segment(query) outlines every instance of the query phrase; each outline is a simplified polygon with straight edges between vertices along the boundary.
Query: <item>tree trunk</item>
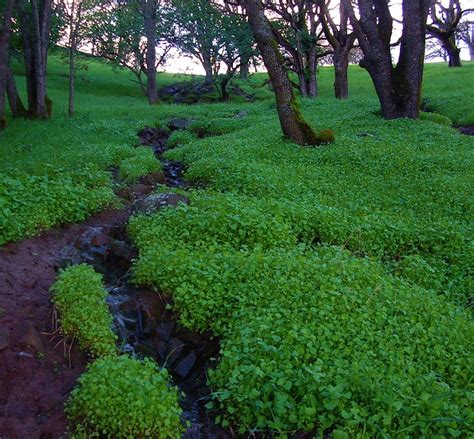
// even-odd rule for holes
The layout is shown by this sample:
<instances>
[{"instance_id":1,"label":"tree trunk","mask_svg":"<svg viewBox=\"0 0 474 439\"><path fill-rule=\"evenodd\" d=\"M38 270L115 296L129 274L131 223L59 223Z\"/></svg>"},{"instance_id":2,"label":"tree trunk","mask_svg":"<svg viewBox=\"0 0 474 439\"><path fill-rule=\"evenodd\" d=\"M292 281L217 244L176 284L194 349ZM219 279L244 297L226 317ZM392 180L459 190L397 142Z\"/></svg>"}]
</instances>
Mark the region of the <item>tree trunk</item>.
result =
<instances>
[{"instance_id":1,"label":"tree trunk","mask_svg":"<svg viewBox=\"0 0 474 439\"><path fill-rule=\"evenodd\" d=\"M10 67L8 65L7 76L7 93L8 99L12 114L14 118L21 117L26 117L28 114L27 110L24 105L18 93L16 86L15 79Z\"/></svg>"},{"instance_id":2,"label":"tree trunk","mask_svg":"<svg viewBox=\"0 0 474 439\"><path fill-rule=\"evenodd\" d=\"M31 11L26 7L25 0L20 0L19 11L20 19L19 23L22 36L27 85L28 103L28 115L33 118L44 119L51 115L52 104L46 93L46 83L47 51L49 39L51 12L51 0L44 0L41 5L43 10L39 10L37 0L31 0Z\"/></svg>"},{"instance_id":3,"label":"tree trunk","mask_svg":"<svg viewBox=\"0 0 474 439\"><path fill-rule=\"evenodd\" d=\"M388 4L376 3L381 9L371 7L376 1L358 0L361 19L356 19L350 0L343 0L365 57L359 64L368 70L374 84L381 106L382 115L385 119L408 118L416 119L419 115L425 46L425 37L426 23L430 0L403 0L402 6L403 14L403 26L398 63L395 69L392 64L390 40L391 34L392 19L388 11Z\"/></svg>"},{"instance_id":4,"label":"tree trunk","mask_svg":"<svg viewBox=\"0 0 474 439\"><path fill-rule=\"evenodd\" d=\"M450 37L442 41L442 47L446 50L448 57L448 63L449 67L461 67L462 65L460 55L460 49L456 45L456 43L454 35L451 35Z\"/></svg>"},{"instance_id":5,"label":"tree trunk","mask_svg":"<svg viewBox=\"0 0 474 439\"><path fill-rule=\"evenodd\" d=\"M229 100L229 95L227 89L227 88L232 76L230 73L224 74L221 80L220 87L221 100L224 102L228 102Z\"/></svg>"},{"instance_id":6,"label":"tree trunk","mask_svg":"<svg viewBox=\"0 0 474 439\"><path fill-rule=\"evenodd\" d=\"M300 71L297 73L299 84L299 90L303 98L304 97L308 97L308 92L307 85L306 76L304 71Z\"/></svg>"},{"instance_id":7,"label":"tree trunk","mask_svg":"<svg viewBox=\"0 0 474 439\"><path fill-rule=\"evenodd\" d=\"M209 85L213 83L213 70L212 63L210 59L210 55L204 54L203 55L203 60L202 64L205 71L205 84Z\"/></svg>"},{"instance_id":8,"label":"tree trunk","mask_svg":"<svg viewBox=\"0 0 474 439\"><path fill-rule=\"evenodd\" d=\"M244 60L241 65L239 75L240 73L240 78L243 80L247 80L249 75L250 67L250 61L248 60Z\"/></svg>"},{"instance_id":9,"label":"tree trunk","mask_svg":"<svg viewBox=\"0 0 474 439\"><path fill-rule=\"evenodd\" d=\"M68 116L73 118L75 111L75 54L75 44L72 44L69 50L69 95Z\"/></svg>"},{"instance_id":10,"label":"tree trunk","mask_svg":"<svg viewBox=\"0 0 474 439\"><path fill-rule=\"evenodd\" d=\"M5 112L6 104L8 68L9 60L9 50L11 31L11 24L13 11L15 0L7 0L4 11L3 17L3 21L0 36L0 131L6 128L6 121Z\"/></svg>"},{"instance_id":11,"label":"tree trunk","mask_svg":"<svg viewBox=\"0 0 474 439\"><path fill-rule=\"evenodd\" d=\"M317 60L316 47L310 49L308 56L308 66L307 83L308 97L313 98L318 97L317 69Z\"/></svg>"},{"instance_id":12,"label":"tree trunk","mask_svg":"<svg viewBox=\"0 0 474 439\"><path fill-rule=\"evenodd\" d=\"M304 119L297 105L287 71L284 66L284 61L272 32L270 24L265 16L261 6L260 0L245 0L245 4L249 22L251 28L261 54L275 92L278 113L281 126L284 135L299 145L316 145L333 140L316 134L310 126Z\"/></svg>"},{"instance_id":13,"label":"tree trunk","mask_svg":"<svg viewBox=\"0 0 474 439\"><path fill-rule=\"evenodd\" d=\"M156 79L156 26L157 14L156 9L157 7L156 0L144 0L144 23L145 33L147 40L146 62L147 78L147 95L149 104L154 106L158 101L158 95Z\"/></svg>"},{"instance_id":14,"label":"tree trunk","mask_svg":"<svg viewBox=\"0 0 474 439\"><path fill-rule=\"evenodd\" d=\"M336 99L344 100L348 98L348 69L349 61L348 57L349 53L348 50L343 49L339 48L334 50L333 61L335 74L334 89Z\"/></svg>"}]
</instances>

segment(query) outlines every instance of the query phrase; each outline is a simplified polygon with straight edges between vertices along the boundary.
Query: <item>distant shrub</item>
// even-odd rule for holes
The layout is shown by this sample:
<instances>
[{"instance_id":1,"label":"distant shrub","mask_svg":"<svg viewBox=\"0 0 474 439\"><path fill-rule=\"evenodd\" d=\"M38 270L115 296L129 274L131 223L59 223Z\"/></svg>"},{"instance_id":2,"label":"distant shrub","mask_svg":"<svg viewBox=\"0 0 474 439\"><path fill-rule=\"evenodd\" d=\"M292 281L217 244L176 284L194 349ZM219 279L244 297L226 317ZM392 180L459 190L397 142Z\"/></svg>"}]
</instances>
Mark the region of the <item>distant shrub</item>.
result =
<instances>
[{"instance_id":1,"label":"distant shrub","mask_svg":"<svg viewBox=\"0 0 474 439\"><path fill-rule=\"evenodd\" d=\"M125 356L102 358L91 364L86 373L79 378L78 385L72 392L66 407L69 422L72 426L73 437L80 438L104 437L109 438L158 438L163 439L180 438L183 430L180 420L181 410L178 404L178 391L170 386L168 374L165 369L158 369L157 365L150 360L140 361Z\"/></svg>"},{"instance_id":2,"label":"distant shrub","mask_svg":"<svg viewBox=\"0 0 474 439\"><path fill-rule=\"evenodd\" d=\"M107 293L102 284L102 276L94 271L92 267L85 264L69 267L60 273L55 283L51 289L53 293L53 302L58 310L61 332L67 337L77 339L81 348L89 352L92 356L96 357L116 354L116 348L115 344L116 336L112 330L112 317L109 312L106 300Z\"/></svg>"}]
</instances>

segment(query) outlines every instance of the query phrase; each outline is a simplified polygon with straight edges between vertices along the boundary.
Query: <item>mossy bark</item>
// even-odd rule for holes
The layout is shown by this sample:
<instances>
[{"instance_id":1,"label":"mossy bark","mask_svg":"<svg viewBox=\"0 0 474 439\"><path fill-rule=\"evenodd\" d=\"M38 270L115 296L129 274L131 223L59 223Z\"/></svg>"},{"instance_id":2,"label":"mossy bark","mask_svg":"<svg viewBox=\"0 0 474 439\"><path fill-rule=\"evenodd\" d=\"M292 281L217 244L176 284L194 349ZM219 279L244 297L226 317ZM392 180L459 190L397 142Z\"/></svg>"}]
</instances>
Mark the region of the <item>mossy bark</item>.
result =
<instances>
[{"instance_id":1,"label":"mossy bark","mask_svg":"<svg viewBox=\"0 0 474 439\"><path fill-rule=\"evenodd\" d=\"M264 14L259 0L246 0L245 2L249 23L261 53L271 81L275 94L278 113L281 127L284 135L299 145L317 145L324 143L318 135L305 120L301 113L294 96L292 86L288 76L288 73L284 65L284 61L272 32L270 24Z\"/></svg>"}]
</instances>

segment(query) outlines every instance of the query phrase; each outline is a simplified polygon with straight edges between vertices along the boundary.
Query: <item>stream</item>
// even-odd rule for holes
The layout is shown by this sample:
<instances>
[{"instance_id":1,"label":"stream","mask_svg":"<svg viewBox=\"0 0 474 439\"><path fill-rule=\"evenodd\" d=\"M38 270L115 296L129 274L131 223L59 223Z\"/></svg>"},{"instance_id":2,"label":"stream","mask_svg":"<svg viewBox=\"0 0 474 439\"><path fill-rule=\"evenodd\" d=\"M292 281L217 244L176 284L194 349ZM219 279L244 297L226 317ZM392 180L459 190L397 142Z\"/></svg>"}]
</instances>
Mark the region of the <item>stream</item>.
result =
<instances>
[{"instance_id":1,"label":"stream","mask_svg":"<svg viewBox=\"0 0 474 439\"><path fill-rule=\"evenodd\" d=\"M62 266L84 262L93 266L95 270L103 274L109 295L107 300L113 317L114 329L118 336L120 345L120 352L139 358L149 357L168 370L174 383L185 396L180 401L183 412L183 419L187 424L187 429L182 438L189 439L224 439L234 437L230 432L215 425L214 420L215 415L204 407L211 398L211 391L207 384L206 370L215 366L219 352L219 340L208 333L197 333L180 326L177 317L173 312L169 298L149 288L138 288L130 283L132 261L137 255L126 233L126 224L129 215L125 215L125 219L120 225L93 227L81 236L74 247L65 249ZM187 202L186 197L171 193L149 195L153 189L153 181L160 181L171 187L188 188L189 184L183 180L184 166L180 163L162 159L169 135L167 131L156 128L145 128L138 133L141 145L151 147L157 158L163 163L163 175L156 179L146 177L131 190L131 202L128 208L130 214L135 211L137 206L146 211L147 199L160 198L159 206L175 205L179 201Z\"/></svg>"}]
</instances>

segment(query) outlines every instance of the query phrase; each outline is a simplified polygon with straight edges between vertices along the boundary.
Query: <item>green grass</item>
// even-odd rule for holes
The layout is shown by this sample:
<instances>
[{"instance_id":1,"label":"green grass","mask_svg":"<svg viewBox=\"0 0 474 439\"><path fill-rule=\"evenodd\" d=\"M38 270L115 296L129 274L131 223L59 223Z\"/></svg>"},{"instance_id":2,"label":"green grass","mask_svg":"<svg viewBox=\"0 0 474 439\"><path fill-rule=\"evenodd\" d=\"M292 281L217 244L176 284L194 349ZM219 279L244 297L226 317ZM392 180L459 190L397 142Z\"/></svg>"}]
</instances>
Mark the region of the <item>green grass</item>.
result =
<instances>
[{"instance_id":1,"label":"green grass","mask_svg":"<svg viewBox=\"0 0 474 439\"><path fill-rule=\"evenodd\" d=\"M135 282L153 286L170 294L183 325L200 330L211 330L223 338L220 364L210 375L220 422L240 431L279 432L282 436L298 430L334 431L333 437L467 437L473 434L473 386L472 315L466 308L472 299L474 255L473 244L473 140L446 125L472 123L474 63L453 70L441 65L427 65L425 76L425 98L431 109L445 117L426 113L420 120L384 121L377 116L378 103L367 73L357 67L350 68L350 100L339 103L332 98L332 69L320 69L320 99L301 101L304 113L315 129L334 128L337 143L320 149L300 148L282 139L271 92L263 85L264 75L255 75L245 88L256 92L262 100L251 104L239 102L187 106L167 105L149 107L126 71L112 72L107 63L91 62L78 81L77 117L66 118L66 65L53 56L49 76L50 94L55 104L55 116L48 122L13 121L1 136L0 171L5 176L1 211L7 219L0 227L6 242L60 222L77 220L113 202L110 167L118 167L124 178L131 180L148 171L149 158L133 151L137 131L145 125L163 124L172 117L189 117L195 120L187 133L172 136L177 147L167 157L187 163L186 177L202 189L189 192L193 204L130 220L129 231L140 252L133 271ZM161 84L183 79L162 73ZM242 118L234 117L244 109L248 114Z\"/></svg>"}]
</instances>

